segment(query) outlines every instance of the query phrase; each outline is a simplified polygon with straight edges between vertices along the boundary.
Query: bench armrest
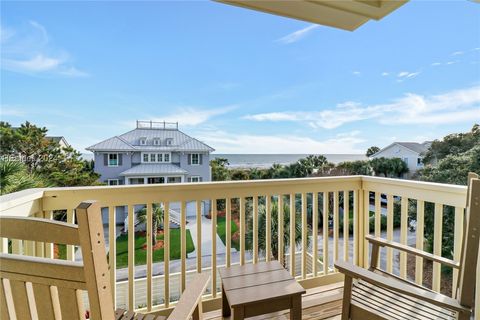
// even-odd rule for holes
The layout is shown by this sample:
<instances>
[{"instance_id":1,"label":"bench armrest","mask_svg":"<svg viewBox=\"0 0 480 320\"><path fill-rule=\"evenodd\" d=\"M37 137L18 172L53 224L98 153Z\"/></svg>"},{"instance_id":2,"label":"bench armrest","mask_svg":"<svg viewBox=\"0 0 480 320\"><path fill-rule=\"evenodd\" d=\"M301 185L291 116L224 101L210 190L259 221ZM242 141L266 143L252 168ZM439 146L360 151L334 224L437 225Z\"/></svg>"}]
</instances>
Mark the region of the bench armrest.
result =
<instances>
[{"instance_id":1,"label":"bench armrest","mask_svg":"<svg viewBox=\"0 0 480 320\"><path fill-rule=\"evenodd\" d=\"M203 294L210 280L209 274L205 273L195 275L193 281L189 281L189 285L181 295L180 299L176 305L174 309L167 319L178 320L185 320L190 319L198 305L202 303L201 300Z\"/></svg>"},{"instance_id":2,"label":"bench armrest","mask_svg":"<svg viewBox=\"0 0 480 320\"><path fill-rule=\"evenodd\" d=\"M472 311L468 308L460 305L458 301L447 296L426 290L400 282L394 279L385 277L365 269L343 261L337 261L334 266L342 273L351 278L361 279L374 285L394 291L403 294L414 297L417 299L425 301L435 305L455 311L469 313Z\"/></svg>"},{"instance_id":3,"label":"bench armrest","mask_svg":"<svg viewBox=\"0 0 480 320\"><path fill-rule=\"evenodd\" d=\"M449 259L435 255L429 253L409 246L381 238L371 236L367 235L365 239L374 245L382 247L389 247L395 249L415 255L434 262L437 262L446 266L453 267L451 268L459 269L460 267L459 263Z\"/></svg>"}]
</instances>

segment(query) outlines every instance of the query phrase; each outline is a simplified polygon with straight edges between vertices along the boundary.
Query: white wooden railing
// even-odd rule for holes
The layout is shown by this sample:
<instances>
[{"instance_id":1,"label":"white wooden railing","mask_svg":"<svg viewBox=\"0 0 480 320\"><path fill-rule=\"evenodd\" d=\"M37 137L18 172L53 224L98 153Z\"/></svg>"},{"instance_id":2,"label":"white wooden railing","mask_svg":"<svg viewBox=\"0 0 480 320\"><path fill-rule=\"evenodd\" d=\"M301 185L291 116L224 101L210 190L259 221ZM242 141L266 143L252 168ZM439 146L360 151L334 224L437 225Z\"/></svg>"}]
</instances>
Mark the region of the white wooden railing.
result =
<instances>
[{"instance_id":1,"label":"white wooden railing","mask_svg":"<svg viewBox=\"0 0 480 320\"><path fill-rule=\"evenodd\" d=\"M338 259L350 260L358 265L367 267L369 248L364 238L368 234L380 236L424 249L425 203L434 206L434 229L433 252L441 256L444 206L454 207L454 260L459 261L463 226L463 215L466 198L466 187L460 186L363 176L338 177L180 184L109 186L32 189L0 197L0 214L52 218L55 210L66 210L68 221L74 223L74 209L81 201L94 199L100 202L108 216L109 260L115 305L148 312L172 307L185 287L190 274L196 272L210 272L212 281L206 297L206 310L220 308L218 268L235 264L255 263L264 260L279 259L302 285L308 288L340 281L344 278L333 267L333 262ZM170 259L170 229L164 228L164 262L153 264L152 223L147 223L146 266L135 266L135 250L134 213L139 206L147 206L147 220L151 221L153 204L164 204L164 221L169 221L169 208L172 203L180 203L180 259ZM125 207L128 213L128 267L122 270L116 269L116 212ZM0 241L0 251L31 255L53 257L53 245L12 239L10 250L7 238ZM381 260L386 270L396 272L403 278L408 278L407 256L388 249L381 253ZM187 202L194 202L196 210L195 246L196 258L187 260ZM217 253L217 205L220 201L225 203L226 237L224 253ZM201 202L211 202L211 227L207 234L202 233ZM231 228L232 213L238 214L239 234L239 252L232 250ZM433 264L432 289L439 292L442 274L439 264ZM423 260L417 257L413 281L423 283ZM400 202L400 227L394 228L394 201ZM409 207L417 222L417 229L410 233L408 222ZM259 229L259 204L265 207L265 228ZM295 242L295 219L302 223L300 244ZM252 248L246 248L246 236L248 229L253 231ZM278 221L272 221L272 203L278 203ZM67 259L75 260L75 248L67 247ZM210 241L210 252L202 255L202 243ZM290 210L288 226L284 222L284 207ZM274 242L278 243L278 254L274 256L271 249ZM386 215L386 231L381 230L382 215ZM264 248L259 248L259 230L264 238ZM457 285L458 272L453 272L453 288ZM233 212L232 201L237 202L239 212ZM284 243L284 233L290 234L289 243ZM374 228L370 230L370 219L374 219ZM414 243L407 243L409 234ZM349 229L349 223L353 224L353 233ZM117 275L126 273L125 279ZM340 231L342 218L345 223ZM277 229L270 227L276 222ZM271 231L279 235L274 238Z\"/></svg>"}]
</instances>

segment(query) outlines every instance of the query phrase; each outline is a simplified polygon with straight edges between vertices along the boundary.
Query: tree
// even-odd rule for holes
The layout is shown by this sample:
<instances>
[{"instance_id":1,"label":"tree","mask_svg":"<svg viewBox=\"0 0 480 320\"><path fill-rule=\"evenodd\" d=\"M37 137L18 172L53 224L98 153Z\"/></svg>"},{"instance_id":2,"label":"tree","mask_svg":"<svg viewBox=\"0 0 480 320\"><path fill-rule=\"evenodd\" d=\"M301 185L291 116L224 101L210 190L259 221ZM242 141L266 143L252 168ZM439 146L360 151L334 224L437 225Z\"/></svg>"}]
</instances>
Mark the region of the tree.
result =
<instances>
[{"instance_id":1,"label":"tree","mask_svg":"<svg viewBox=\"0 0 480 320\"><path fill-rule=\"evenodd\" d=\"M210 165L212 170L212 180L215 181L225 181L230 179L230 172L228 168L227 167L229 164L227 159L223 158L216 158L210 161Z\"/></svg>"},{"instance_id":2,"label":"tree","mask_svg":"<svg viewBox=\"0 0 480 320\"><path fill-rule=\"evenodd\" d=\"M366 161L358 160L356 161L352 161L342 162L337 165L335 169L336 174L334 175L372 175L373 173L372 167L370 163L370 161Z\"/></svg>"},{"instance_id":3,"label":"tree","mask_svg":"<svg viewBox=\"0 0 480 320\"><path fill-rule=\"evenodd\" d=\"M381 157L379 158L375 158L370 161L371 166L376 175L380 175L382 174L386 177L390 176L391 177L401 177L405 173L409 171L407 164L403 160L399 158L389 158Z\"/></svg>"},{"instance_id":4,"label":"tree","mask_svg":"<svg viewBox=\"0 0 480 320\"><path fill-rule=\"evenodd\" d=\"M151 236L152 238L152 245L156 245L157 241L156 236L157 232L160 227L160 226L164 224L164 208L156 204L153 204L152 209L152 232ZM147 216L147 208L145 207L136 212L137 218L141 223L145 223L146 224L148 223Z\"/></svg>"},{"instance_id":5,"label":"tree","mask_svg":"<svg viewBox=\"0 0 480 320\"><path fill-rule=\"evenodd\" d=\"M278 201L272 201L271 206L271 252L273 257L278 257L279 248L278 245ZM263 204L258 206L258 247L259 253L265 255L266 241L266 208ZM284 216L284 232L283 234L284 251L285 253L290 243L290 234L289 230L290 226L290 207L284 202L283 210ZM295 241L296 245L300 244L302 240L302 231L301 214L296 210L295 225ZM251 251L253 247L253 232L252 228L248 228L246 236L246 247ZM253 215L249 215L247 218L247 225L251 225L253 222ZM308 242L310 242L310 238L308 238Z\"/></svg>"},{"instance_id":6,"label":"tree","mask_svg":"<svg viewBox=\"0 0 480 320\"><path fill-rule=\"evenodd\" d=\"M45 186L41 179L37 175L29 173L26 168L24 164L18 161L3 160L3 158L0 162L0 194L5 194L20 191L25 189L41 187Z\"/></svg>"},{"instance_id":7,"label":"tree","mask_svg":"<svg viewBox=\"0 0 480 320\"><path fill-rule=\"evenodd\" d=\"M379 147L375 146L371 146L371 147L367 149L366 154L367 157L369 157L374 154L380 151L381 149Z\"/></svg>"}]
</instances>

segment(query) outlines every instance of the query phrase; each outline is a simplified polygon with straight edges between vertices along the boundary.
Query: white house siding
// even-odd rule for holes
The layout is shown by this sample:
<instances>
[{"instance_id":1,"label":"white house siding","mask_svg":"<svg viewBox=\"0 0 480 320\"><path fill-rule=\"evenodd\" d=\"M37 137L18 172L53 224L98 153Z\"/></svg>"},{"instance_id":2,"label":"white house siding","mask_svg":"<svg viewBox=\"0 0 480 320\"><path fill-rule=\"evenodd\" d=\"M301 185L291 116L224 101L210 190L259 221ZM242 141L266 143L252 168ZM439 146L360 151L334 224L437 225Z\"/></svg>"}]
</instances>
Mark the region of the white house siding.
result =
<instances>
[{"instance_id":1,"label":"white house siding","mask_svg":"<svg viewBox=\"0 0 480 320\"><path fill-rule=\"evenodd\" d=\"M388 158L399 158L407 162L408 167L409 171L405 177L410 179L417 170L423 167L423 165L417 167L417 159L422 157L418 153L403 146L398 144L394 144L384 149L371 157L372 158L379 158L383 157Z\"/></svg>"}]
</instances>

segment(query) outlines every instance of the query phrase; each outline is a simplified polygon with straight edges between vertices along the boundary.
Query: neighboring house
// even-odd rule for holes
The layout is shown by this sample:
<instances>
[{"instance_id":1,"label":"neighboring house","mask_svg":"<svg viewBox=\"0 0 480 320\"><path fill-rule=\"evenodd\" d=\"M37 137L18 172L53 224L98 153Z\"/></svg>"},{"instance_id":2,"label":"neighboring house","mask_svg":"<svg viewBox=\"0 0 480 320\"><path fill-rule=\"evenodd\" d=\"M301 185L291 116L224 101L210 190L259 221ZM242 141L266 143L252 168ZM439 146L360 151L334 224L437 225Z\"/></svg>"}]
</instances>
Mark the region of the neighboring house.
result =
<instances>
[{"instance_id":1,"label":"neighboring house","mask_svg":"<svg viewBox=\"0 0 480 320\"><path fill-rule=\"evenodd\" d=\"M59 147L65 148L70 147L70 145L63 136L46 136L45 138L51 141L58 143L61 146Z\"/></svg>"},{"instance_id":2,"label":"neighboring house","mask_svg":"<svg viewBox=\"0 0 480 320\"><path fill-rule=\"evenodd\" d=\"M110 185L135 184L176 183L185 182L199 182L212 180L209 162L209 155L214 149L202 142L189 136L178 129L178 123L153 122L149 121L137 121L137 128L121 135L110 138L86 148L94 153L95 164L94 169L96 173L100 174L100 180Z\"/></svg>"},{"instance_id":3,"label":"neighboring house","mask_svg":"<svg viewBox=\"0 0 480 320\"><path fill-rule=\"evenodd\" d=\"M100 175L100 181L110 185L137 184L153 184L211 181L210 154L214 149L202 142L189 136L178 129L178 123L155 122L149 121L137 121L136 128L124 134L107 139L85 149L94 152L94 171ZM180 203L170 203L170 224L176 224L179 217ZM127 218L127 210L123 207L117 207L116 216L117 223L121 224ZM195 202L188 202L187 207L187 217L195 216L196 212ZM202 214L206 214L210 207L210 202L202 201ZM108 223L108 214L104 215L104 223ZM139 210L142 206L136 206L135 211Z\"/></svg>"},{"instance_id":4,"label":"neighboring house","mask_svg":"<svg viewBox=\"0 0 480 320\"><path fill-rule=\"evenodd\" d=\"M407 164L409 171L408 173L404 175L404 178L411 178L418 169L423 168L423 158L425 153L431 145L432 141L427 141L422 143L408 142L395 142L369 157L372 158L379 158L383 157L388 158L400 158Z\"/></svg>"}]
</instances>

